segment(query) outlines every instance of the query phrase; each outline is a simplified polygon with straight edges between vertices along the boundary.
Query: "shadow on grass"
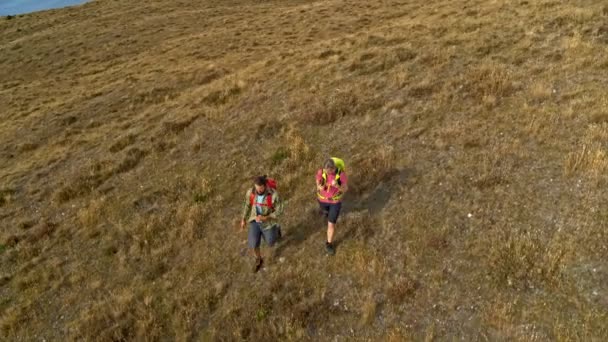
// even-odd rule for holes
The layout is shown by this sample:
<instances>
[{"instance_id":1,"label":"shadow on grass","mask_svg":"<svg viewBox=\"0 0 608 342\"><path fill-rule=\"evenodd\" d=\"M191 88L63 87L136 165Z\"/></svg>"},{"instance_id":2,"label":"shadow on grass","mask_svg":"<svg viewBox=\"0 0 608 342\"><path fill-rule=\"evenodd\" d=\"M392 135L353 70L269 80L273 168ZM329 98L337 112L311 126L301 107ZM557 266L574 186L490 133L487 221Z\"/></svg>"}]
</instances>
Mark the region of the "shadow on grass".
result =
<instances>
[{"instance_id":1,"label":"shadow on grass","mask_svg":"<svg viewBox=\"0 0 608 342\"><path fill-rule=\"evenodd\" d=\"M360 239L366 242L374 235L377 230L374 226L378 224L377 217L384 209L397 189L405 184L413 171L409 169L395 170L390 176L379 182L371 192L352 193L345 196L340 215L336 228L336 238L334 243L337 248L342 242L351 239ZM325 236L327 220L320 212L319 207L307 212L306 218L288 229L287 234L283 228L284 236L275 248L275 257L280 257L284 251L297 248L306 241L314 234L321 232L323 237ZM319 249L323 249L323 241L319 240Z\"/></svg>"},{"instance_id":2,"label":"shadow on grass","mask_svg":"<svg viewBox=\"0 0 608 342\"><path fill-rule=\"evenodd\" d=\"M343 242L352 239L361 240L366 243L372 238L378 230L378 216L384 209L394 194L400 187L405 185L414 170L406 169L396 169L391 171L383 180L379 181L371 191L361 191L357 197L351 195L345 198L342 209L345 220L343 233L339 234L339 226L335 244L337 248Z\"/></svg>"},{"instance_id":3,"label":"shadow on grass","mask_svg":"<svg viewBox=\"0 0 608 342\"><path fill-rule=\"evenodd\" d=\"M324 230L324 217L321 215L319 210L316 208L308 211L304 219L295 225L290 227L287 231L283 228L283 236L281 240L275 248L275 256L280 257L285 250L296 249L303 243L309 239L314 234ZM320 249L322 246L321 241L319 241Z\"/></svg>"}]
</instances>

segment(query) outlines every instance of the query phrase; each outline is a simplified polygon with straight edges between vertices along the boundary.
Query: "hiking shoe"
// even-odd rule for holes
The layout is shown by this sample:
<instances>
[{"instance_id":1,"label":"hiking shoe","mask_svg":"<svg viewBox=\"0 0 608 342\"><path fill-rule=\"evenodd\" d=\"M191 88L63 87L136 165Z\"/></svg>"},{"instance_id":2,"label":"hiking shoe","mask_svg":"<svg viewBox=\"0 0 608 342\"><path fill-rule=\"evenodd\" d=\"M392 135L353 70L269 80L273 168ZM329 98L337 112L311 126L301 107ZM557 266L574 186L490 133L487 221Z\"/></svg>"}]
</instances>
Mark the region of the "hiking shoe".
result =
<instances>
[{"instance_id":1,"label":"hiking shoe","mask_svg":"<svg viewBox=\"0 0 608 342\"><path fill-rule=\"evenodd\" d=\"M325 248L328 255L335 255L335 247L333 243L326 242L325 244Z\"/></svg>"},{"instance_id":2,"label":"hiking shoe","mask_svg":"<svg viewBox=\"0 0 608 342\"><path fill-rule=\"evenodd\" d=\"M254 263L253 272L254 273L256 273L262 268L263 264L263 259L261 258L256 258Z\"/></svg>"}]
</instances>

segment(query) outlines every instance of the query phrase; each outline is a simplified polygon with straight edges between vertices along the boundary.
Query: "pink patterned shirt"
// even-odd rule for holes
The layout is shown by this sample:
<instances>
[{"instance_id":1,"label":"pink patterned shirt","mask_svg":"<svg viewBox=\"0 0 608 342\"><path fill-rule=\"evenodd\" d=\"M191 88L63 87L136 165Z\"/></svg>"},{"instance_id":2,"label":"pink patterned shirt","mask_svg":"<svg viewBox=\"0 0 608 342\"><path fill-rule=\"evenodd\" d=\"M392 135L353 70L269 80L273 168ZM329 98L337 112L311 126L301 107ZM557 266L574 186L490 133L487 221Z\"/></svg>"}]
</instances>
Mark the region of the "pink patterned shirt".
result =
<instances>
[{"instance_id":1,"label":"pink patterned shirt","mask_svg":"<svg viewBox=\"0 0 608 342\"><path fill-rule=\"evenodd\" d=\"M331 198L336 195L339 191L337 187L331 185L335 178L335 174L327 174L327 180L325 184L326 185L325 189L320 192L320 193L325 199L318 198L319 201L325 203L339 203L342 199L336 200L332 200ZM343 170L340 174L340 180L342 188L347 184L348 180L346 173ZM323 182L323 169L319 169L316 175L317 182Z\"/></svg>"}]
</instances>

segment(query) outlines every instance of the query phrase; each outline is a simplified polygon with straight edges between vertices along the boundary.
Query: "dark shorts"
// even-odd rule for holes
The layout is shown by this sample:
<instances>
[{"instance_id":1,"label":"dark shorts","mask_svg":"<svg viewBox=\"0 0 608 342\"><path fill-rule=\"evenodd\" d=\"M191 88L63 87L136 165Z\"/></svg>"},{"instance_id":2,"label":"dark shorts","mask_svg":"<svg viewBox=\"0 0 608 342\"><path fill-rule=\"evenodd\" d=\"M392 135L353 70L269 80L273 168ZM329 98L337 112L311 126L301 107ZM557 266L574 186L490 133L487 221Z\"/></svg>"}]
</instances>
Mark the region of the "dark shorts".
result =
<instances>
[{"instance_id":1,"label":"dark shorts","mask_svg":"<svg viewBox=\"0 0 608 342\"><path fill-rule=\"evenodd\" d=\"M332 204L328 203L319 202L321 209L322 210L326 213L327 213L328 222L335 224L337 223L338 218L341 208L341 202Z\"/></svg>"},{"instance_id":2,"label":"dark shorts","mask_svg":"<svg viewBox=\"0 0 608 342\"><path fill-rule=\"evenodd\" d=\"M275 225L271 228L266 230L262 230L258 222L253 221L249 223L248 240L248 248L258 248L260 247L262 236L266 242L269 246L273 246L280 236L280 226Z\"/></svg>"}]
</instances>

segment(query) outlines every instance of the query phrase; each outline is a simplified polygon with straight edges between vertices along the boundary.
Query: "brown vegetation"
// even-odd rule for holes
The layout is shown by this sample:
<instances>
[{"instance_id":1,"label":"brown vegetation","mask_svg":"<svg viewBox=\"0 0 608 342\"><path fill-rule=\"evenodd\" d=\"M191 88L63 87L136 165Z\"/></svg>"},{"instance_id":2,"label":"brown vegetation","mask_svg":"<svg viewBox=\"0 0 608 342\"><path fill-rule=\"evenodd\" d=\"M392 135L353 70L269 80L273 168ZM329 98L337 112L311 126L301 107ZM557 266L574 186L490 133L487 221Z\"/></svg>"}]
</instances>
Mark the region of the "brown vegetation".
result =
<instances>
[{"instance_id":1,"label":"brown vegetation","mask_svg":"<svg viewBox=\"0 0 608 342\"><path fill-rule=\"evenodd\" d=\"M608 172L608 51L607 6L600 1L512 1L294 0L124 1L96 0L81 6L0 19L0 340L315 340L351 339L370 340L608 340L607 194ZM244 253L246 234L235 229L244 191L258 173L275 176L287 205L283 219L284 241L267 254L265 269L253 276ZM345 158L351 184L337 230L337 253L332 259L323 255L324 223L316 214L313 174L328 155Z\"/></svg>"}]
</instances>

